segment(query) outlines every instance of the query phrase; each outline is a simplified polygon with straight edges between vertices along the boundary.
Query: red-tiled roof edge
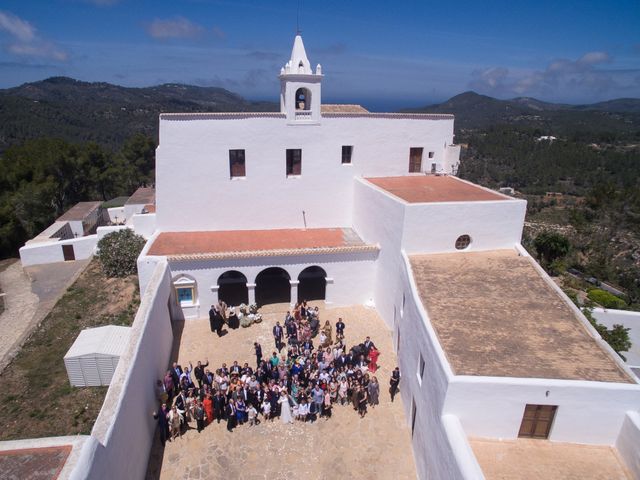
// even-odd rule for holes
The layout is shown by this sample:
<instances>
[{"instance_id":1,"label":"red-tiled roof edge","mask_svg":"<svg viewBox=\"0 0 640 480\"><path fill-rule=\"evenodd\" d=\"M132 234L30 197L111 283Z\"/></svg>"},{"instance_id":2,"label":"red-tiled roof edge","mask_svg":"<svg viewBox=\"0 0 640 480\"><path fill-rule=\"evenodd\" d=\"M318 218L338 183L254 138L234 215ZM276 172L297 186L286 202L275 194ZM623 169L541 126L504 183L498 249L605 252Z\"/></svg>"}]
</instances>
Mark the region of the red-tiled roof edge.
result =
<instances>
[{"instance_id":1,"label":"red-tiled roof edge","mask_svg":"<svg viewBox=\"0 0 640 480\"><path fill-rule=\"evenodd\" d=\"M211 260L237 258L270 257L284 256L317 255L324 255L348 253L358 253L375 252L381 248L377 245L355 245L351 246L329 247L291 249L258 250L250 251L233 251L195 254L186 254L166 255L167 259L171 261L200 260Z\"/></svg>"}]
</instances>

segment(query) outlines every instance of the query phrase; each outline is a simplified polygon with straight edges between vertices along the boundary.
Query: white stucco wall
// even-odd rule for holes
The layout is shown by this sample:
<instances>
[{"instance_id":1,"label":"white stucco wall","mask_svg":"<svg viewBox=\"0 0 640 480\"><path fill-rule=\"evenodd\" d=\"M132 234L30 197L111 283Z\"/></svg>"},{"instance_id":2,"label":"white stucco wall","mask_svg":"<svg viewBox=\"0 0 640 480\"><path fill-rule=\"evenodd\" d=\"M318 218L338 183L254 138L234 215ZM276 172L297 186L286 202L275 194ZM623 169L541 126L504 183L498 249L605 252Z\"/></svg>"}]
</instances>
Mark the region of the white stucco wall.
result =
<instances>
[{"instance_id":1,"label":"white stucco wall","mask_svg":"<svg viewBox=\"0 0 640 480\"><path fill-rule=\"evenodd\" d=\"M106 226L98 227L96 233L99 241L106 235L110 233L128 228L132 228L129 226L119 225L115 225L113 226Z\"/></svg>"},{"instance_id":2,"label":"white stucco wall","mask_svg":"<svg viewBox=\"0 0 640 480\"><path fill-rule=\"evenodd\" d=\"M75 237L82 237L84 234L84 228L83 221L81 220L79 221L70 221L68 222L71 229Z\"/></svg>"},{"instance_id":3,"label":"white stucco wall","mask_svg":"<svg viewBox=\"0 0 640 480\"><path fill-rule=\"evenodd\" d=\"M614 446L627 411L637 409L640 404L640 386L632 384L561 380L455 376L449 385L444 412L458 417L467 435L479 437L513 439L517 437L526 404L554 405L558 407L549 438L553 441Z\"/></svg>"},{"instance_id":4,"label":"white stucco wall","mask_svg":"<svg viewBox=\"0 0 640 480\"><path fill-rule=\"evenodd\" d=\"M71 476L73 480L117 478L144 478L148 456L157 424L150 413L159 408L154 386L156 379L162 378L170 359L173 337L168 307L171 284L168 266L165 262L157 265L149 282L133 324L129 344L119 363L90 437Z\"/></svg>"},{"instance_id":5,"label":"white stucco wall","mask_svg":"<svg viewBox=\"0 0 640 480\"><path fill-rule=\"evenodd\" d=\"M460 235L467 234L471 237L471 244L465 251L509 249L520 243L523 224L526 211L526 200L500 200L499 201L455 202L408 204L406 208L402 246L408 253L433 253L456 252L455 241Z\"/></svg>"},{"instance_id":6,"label":"white stucco wall","mask_svg":"<svg viewBox=\"0 0 640 480\"><path fill-rule=\"evenodd\" d=\"M468 459L460 464L458 456L465 457L464 452L456 452L455 448L465 444L465 439L451 430L447 431L443 416L448 384L453 375L451 370L431 324L427 321L428 315L419 299L407 257L402 254L397 278L398 290L393 300L395 313L394 344L397 345L398 333L400 337L399 348L397 352L402 379L400 384L407 422L411 423L412 405L415 403L417 413L412 441L418 476L422 479L448 479L479 478L466 476L463 472L473 468L474 459ZM420 354L425 362L424 375L420 378L418 374Z\"/></svg>"},{"instance_id":7,"label":"white stucco wall","mask_svg":"<svg viewBox=\"0 0 640 480\"><path fill-rule=\"evenodd\" d=\"M134 230L137 234L141 235L147 239L155 232L156 226L156 213L148 213L146 214L134 214L132 218L132 223Z\"/></svg>"},{"instance_id":8,"label":"white stucco wall","mask_svg":"<svg viewBox=\"0 0 640 480\"><path fill-rule=\"evenodd\" d=\"M380 245L380 252L376 266L374 290L374 300L377 309L389 328L393 328L394 303L397 299L400 286L396 279L400 277L400 256L405 209L403 204L390 195L382 193L376 189L371 188L369 183L359 179L354 182L354 190L353 227L359 235L366 243Z\"/></svg>"},{"instance_id":9,"label":"white stucco wall","mask_svg":"<svg viewBox=\"0 0 640 480\"><path fill-rule=\"evenodd\" d=\"M109 220L113 223L119 223L124 222L126 218L125 211L125 206L119 207L112 207L107 209L108 211Z\"/></svg>"},{"instance_id":10,"label":"white stucco wall","mask_svg":"<svg viewBox=\"0 0 640 480\"><path fill-rule=\"evenodd\" d=\"M280 267L287 271L292 280L296 282L301 271L310 266L320 266L325 270L327 277L333 280L326 286L326 301L335 306L369 303L373 297L373 281L375 274L375 263L377 252L363 253L272 257L265 257L250 259L208 260L188 261L170 261L172 279L184 274L197 281L197 308L185 309L185 318L199 318L207 316L210 305L218 301L217 291L212 287L217 287L220 275L231 270L236 270L246 275L248 284L255 284L257 275L263 270L270 267ZM292 298L292 302L296 302L297 298Z\"/></svg>"},{"instance_id":11,"label":"white stucco wall","mask_svg":"<svg viewBox=\"0 0 640 480\"><path fill-rule=\"evenodd\" d=\"M126 224L132 224L134 215L141 213L145 206L145 204L125 204L123 208L124 219L119 217L120 222L126 219Z\"/></svg>"},{"instance_id":12,"label":"white stucco wall","mask_svg":"<svg viewBox=\"0 0 640 480\"><path fill-rule=\"evenodd\" d=\"M634 478L640 478L640 414L636 411L627 413L615 445L618 452L628 469L632 474Z\"/></svg>"},{"instance_id":13,"label":"white stucco wall","mask_svg":"<svg viewBox=\"0 0 640 480\"><path fill-rule=\"evenodd\" d=\"M86 259L93 255L97 242L97 235L93 234L85 237L58 241L33 243L22 247L19 251L21 260L23 266L27 266L59 262L63 262L64 258L62 249L62 245L73 245L76 260Z\"/></svg>"},{"instance_id":14,"label":"white stucco wall","mask_svg":"<svg viewBox=\"0 0 640 480\"><path fill-rule=\"evenodd\" d=\"M309 228L351 226L354 176L375 176L402 175L408 173L410 147L424 147L423 168L427 168L429 150L443 158L446 145L453 141L453 121L451 117L416 119L401 116L323 117L320 125L289 125L283 116L265 117L240 114L236 116L200 115L162 116L160 122L160 144L156 153L157 227L163 231L263 229L304 227L303 210ZM245 149L246 177L241 180L229 178L229 149ZM302 175L295 178L286 178L286 150L290 148L302 148ZM342 145L354 145L352 164L341 165Z\"/></svg>"},{"instance_id":15,"label":"white stucco wall","mask_svg":"<svg viewBox=\"0 0 640 480\"><path fill-rule=\"evenodd\" d=\"M594 318L600 323L604 325L608 328L612 328L614 325L619 324L629 329L629 338L632 343L631 349L627 352L623 352L626 359L626 363L630 366L635 367L640 367L640 312L618 310L610 309L594 308L592 313Z\"/></svg>"}]
</instances>

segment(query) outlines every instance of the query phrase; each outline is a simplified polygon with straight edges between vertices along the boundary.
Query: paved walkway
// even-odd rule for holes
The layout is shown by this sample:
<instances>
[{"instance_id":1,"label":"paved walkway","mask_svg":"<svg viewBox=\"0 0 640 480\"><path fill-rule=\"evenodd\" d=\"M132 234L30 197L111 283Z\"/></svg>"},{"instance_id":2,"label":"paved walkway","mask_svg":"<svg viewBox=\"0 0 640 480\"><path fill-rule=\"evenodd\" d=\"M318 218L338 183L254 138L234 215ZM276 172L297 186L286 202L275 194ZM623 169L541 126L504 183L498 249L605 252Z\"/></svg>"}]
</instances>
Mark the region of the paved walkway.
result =
<instances>
[{"instance_id":1,"label":"paved walkway","mask_svg":"<svg viewBox=\"0 0 640 480\"><path fill-rule=\"evenodd\" d=\"M5 293L4 300L5 310L0 316L0 372L10 363L33 330L47 315L61 296L88 264L89 260L49 264L23 268L19 259L0 273L0 286Z\"/></svg>"},{"instance_id":2,"label":"paved walkway","mask_svg":"<svg viewBox=\"0 0 640 480\"><path fill-rule=\"evenodd\" d=\"M379 362L381 368L376 374L381 384L380 406L371 410L363 420L348 406L334 406L332 419L321 419L313 423L285 425L278 419L263 422L256 427L240 426L231 433L227 432L225 423L210 425L200 434L194 429L167 445L163 452L157 441L152 453L147 478L176 479L302 479L309 480L331 478L370 479L415 479L416 475L409 431L399 395L391 404L387 389L391 370L396 366L396 359L392 349L391 334L375 310L357 306L321 311L322 324L328 318L334 326L338 316L342 316L346 324L346 343L350 345L361 342L369 335L382 352ZM178 360L182 365L208 358L211 367L216 368L223 362L229 364L235 359L255 365L252 342L256 340L262 344L265 358L271 355L274 344L271 330L276 320L284 320L284 310L281 306L268 313L262 323L233 330L220 339L209 331L208 320L186 321L180 342Z\"/></svg>"}]
</instances>

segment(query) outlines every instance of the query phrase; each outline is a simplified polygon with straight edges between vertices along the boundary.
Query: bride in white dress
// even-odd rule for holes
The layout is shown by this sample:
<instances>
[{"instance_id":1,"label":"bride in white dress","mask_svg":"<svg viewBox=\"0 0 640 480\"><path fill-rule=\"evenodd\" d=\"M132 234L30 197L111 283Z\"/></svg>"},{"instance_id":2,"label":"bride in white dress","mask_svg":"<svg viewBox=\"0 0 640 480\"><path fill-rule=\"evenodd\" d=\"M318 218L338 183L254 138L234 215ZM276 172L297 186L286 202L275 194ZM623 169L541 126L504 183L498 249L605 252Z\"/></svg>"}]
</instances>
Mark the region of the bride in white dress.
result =
<instances>
[{"instance_id":1,"label":"bride in white dress","mask_svg":"<svg viewBox=\"0 0 640 480\"><path fill-rule=\"evenodd\" d=\"M281 412L280 416L282 423L293 423L293 419L291 413L288 396L286 390L282 390L278 402L281 407Z\"/></svg>"}]
</instances>

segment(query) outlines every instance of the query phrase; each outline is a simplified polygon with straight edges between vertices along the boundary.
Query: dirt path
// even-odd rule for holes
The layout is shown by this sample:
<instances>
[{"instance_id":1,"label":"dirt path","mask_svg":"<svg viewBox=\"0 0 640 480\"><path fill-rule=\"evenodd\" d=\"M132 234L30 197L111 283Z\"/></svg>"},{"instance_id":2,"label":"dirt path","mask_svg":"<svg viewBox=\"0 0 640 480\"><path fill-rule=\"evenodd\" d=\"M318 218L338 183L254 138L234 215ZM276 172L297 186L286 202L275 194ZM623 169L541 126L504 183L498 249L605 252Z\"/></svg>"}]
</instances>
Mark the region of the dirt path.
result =
<instances>
[{"instance_id":1,"label":"dirt path","mask_svg":"<svg viewBox=\"0 0 640 480\"><path fill-rule=\"evenodd\" d=\"M20 261L16 261L0 273L0 285L4 293L4 311L0 316L0 372L9 363L15 351L20 345L30 330L31 320L37 310L39 298L31 289L31 281L23 269Z\"/></svg>"},{"instance_id":2,"label":"dirt path","mask_svg":"<svg viewBox=\"0 0 640 480\"><path fill-rule=\"evenodd\" d=\"M0 316L0 372L10 363L34 329L46 316L58 300L75 280L88 264L89 260L41 265L23 269L21 262L17 260L0 273L0 286L5 294L4 298L4 310Z\"/></svg>"}]
</instances>

